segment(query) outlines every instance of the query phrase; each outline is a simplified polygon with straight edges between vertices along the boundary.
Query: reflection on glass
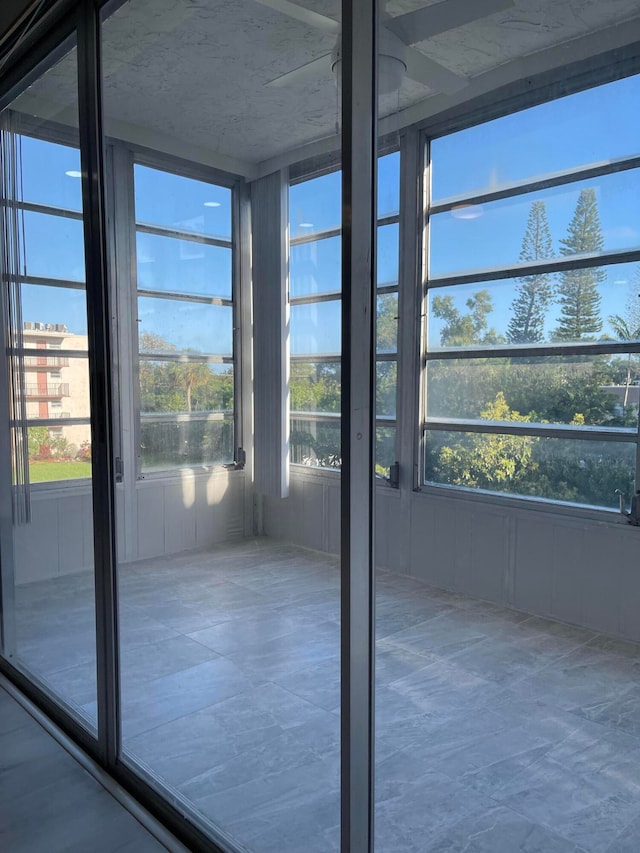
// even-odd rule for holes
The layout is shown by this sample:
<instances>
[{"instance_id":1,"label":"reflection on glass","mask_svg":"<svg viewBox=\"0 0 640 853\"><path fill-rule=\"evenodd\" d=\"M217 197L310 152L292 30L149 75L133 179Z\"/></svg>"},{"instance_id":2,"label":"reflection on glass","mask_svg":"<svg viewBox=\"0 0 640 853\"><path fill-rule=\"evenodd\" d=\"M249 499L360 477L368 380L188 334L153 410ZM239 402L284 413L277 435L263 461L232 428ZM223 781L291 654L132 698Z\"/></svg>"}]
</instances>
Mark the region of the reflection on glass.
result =
<instances>
[{"instance_id":1,"label":"reflection on glass","mask_svg":"<svg viewBox=\"0 0 640 853\"><path fill-rule=\"evenodd\" d=\"M234 386L233 369L231 365L141 359L139 370L141 407L142 413L183 412L218 412L231 413L233 409Z\"/></svg>"},{"instance_id":2,"label":"reflection on glass","mask_svg":"<svg viewBox=\"0 0 640 853\"><path fill-rule=\"evenodd\" d=\"M623 341L640 339L640 303L636 264L618 264L573 271L566 274L535 275L431 289L428 295L428 349L441 347L452 348L504 344L533 346L537 344L559 342L568 344L583 341ZM580 311L579 321L571 316L588 301L589 312Z\"/></svg>"},{"instance_id":3,"label":"reflection on glass","mask_svg":"<svg viewBox=\"0 0 640 853\"><path fill-rule=\"evenodd\" d=\"M427 417L531 422L578 425L637 428L639 394L640 354L617 354L612 356L586 356L506 358L451 360L429 360L427 367Z\"/></svg>"},{"instance_id":4,"label":"reflection on glass","mask_svg":"<svg viewBox=\"0 0 640 853\"><path fill-rule=\"evenodd\" d=\"M143 472L163 471L168 468L210 465L220 465L232 462L234 453L233 420L220 418L216 420L195 418L183 420L161 421L150 421L142 418L140 430L140 448Z\"/></svg>"},{"instance_id":5,"label":"reflection on glass","mask_svg":"<svg viewBox=\"0 0 640 853\"><path fill-rule=\"evenodd\" d=\"M376 335L377 353L392 353L397 351L398 311L398 293L384 293L377 297L377 318Z\"/></svg>"},{"instance_id":6,"label":"reflection on glass","mask_svg":"<svg viewBox=\"0 0 640 853\"><path fill-rule=\"evenodd\" d=\"M334 237L295 245L290 247L290 294L292 298L307 296L320 293L339 292L341 288L341 237Z\"/></svg>"},{"instance_id":7,"label":"reflection on glass","mask_svg":"<svg viewBox=\"0 0 640 853\"><path fill-rule=\"evenodd\" d=\"M232 356L232 337L233 309L229 306L213 305L187 301L148 297L139 297L138 302L139 336L140 351L144 353L167 353L172 352L195 353L206 353L223 356Z\"/></svg>"},{"instance_id":8,"label":"reflection on glass","mask_svg":"<svg viewBox=\"0 0 640 853\"><path fill-rule=\"evenodd\" d=\"M292 305L290 312L290 324L291 354L296 355L322 355L339 354L341 350L341 308L339 300L333 300L309 304Z\"/></svg>"},{"instance_id":9,"label":"reflection on glass","mask_svg":"<svg viewBox=\"0 0 640 853\"><path fill-rule=\"evenodd\" d=\"M397 380L397 364L394 360L393 362L378 362L376 366L376 415L379 417L386 416L395 418L396 414Z\"/></svg>"},{"instance_id":10,"label":"reflection on glass","mask_svg":"<svg viewBox=\"0 0 640 853\"><path fill-rule=\"evenodd\" d=\"M628 104L637 101L640 90L640 76L636 75L528 109L431 141L432 171L432 191L434 200L460 194L493 189L503 184L528 179L543 174L616 158L632 156L638 154L638 142L635 118L628 109ZM597 114L599 132L594 134L594 118Z\"/></svg>"},{"instance_id":11,"label":"reflection on glass","mask_svg":"<svg viewBox=\"0 0 640 853\"><path fill-rule=\"evenodd\" d=\"M292 412L303 413L340 413L340 388L341 374L339 362L307 362L293 361L291 365L290 386L290 406Z\"/></svg>"},{"instance_id":12,"label":"reflection on glass","mask_svg":"<svg viewBox=\"0 0 640 853\"><path fill-rule=\"evenodd\" d=\"M640 242L640 235L634 226L640 217L639 170L631 170L471 207L462 205L451 210L433 215L430 220L430 273L432 277L470 270L547 260L554 257L636 248ZM537 241L533 229L538 231Z\"/></svg>"},{"instance_id":13,"label":"reflection on glass","mask_svg":"<svg viewBox=\"0 0 640 853\"><path fill-rule=\"evenodd\" d=\"M157 169L137 164L134 166L136 218L137 222L158 225L179 230L208 235L228 240L231 240L231 193L230 189Z\"/></svg>"},{"instance_id":14,"label":"reflection on glass","mask_svg":"<svg viewBox=\"0 0 640 853\"><path fill-rule=\"evenodd\" d=\"M26 264L27 274L31 276L82 282L85 277L83 231L82 220L25 211L24 218Z\"/></svg>"},{"instance_id":15,"label":"reflection on glass","mask_svg":"<svg viewBox=\"0 0 640 853\"><path fill-rule=\"evenodd\" d=\"M340 421L337 417L333 420L307 419L291 418L290 435L291 459L292 464L308 465L314 467L339 468L341 464L341 450Z\"/></svg>"},{"instance_id":16,"label":"reflection on glass","mask_svg":"<svg viewBox=\"0 0 640 853\"><path fill-rule=\"evenodd\" d=\"M376 426L376 474L385 477L389 477L391 465L393 465L397 458L395 445L396 439L396 430L395 426L387 427Z\"/></svg>"},{"instance_id":17,"label":"reflection on glass","mask_svg":"<svg viewBox=\"0 0 640 853\"><path fill-rule=\"evenodd\" d=\"M617 488L627 495L633 494L635 470L635 444L605 441L569 440L560 438L439 431L427 431L425 482L468 487L519 496L528 496L607 508L618 508Z\"/></svg>"},{"instance_id":18,"label":"reflection on glass","mask_svg":"<svg viewBox=\"0 0 640 853\"><path fill-rule=\"evenodd\" d=\"M204 243L161 236L139 231L136 236L138 288L142 290L154 290L166 292L176 292L230 299L232 287L232 248L209 245Z\"/></svg>"}]
</instances>

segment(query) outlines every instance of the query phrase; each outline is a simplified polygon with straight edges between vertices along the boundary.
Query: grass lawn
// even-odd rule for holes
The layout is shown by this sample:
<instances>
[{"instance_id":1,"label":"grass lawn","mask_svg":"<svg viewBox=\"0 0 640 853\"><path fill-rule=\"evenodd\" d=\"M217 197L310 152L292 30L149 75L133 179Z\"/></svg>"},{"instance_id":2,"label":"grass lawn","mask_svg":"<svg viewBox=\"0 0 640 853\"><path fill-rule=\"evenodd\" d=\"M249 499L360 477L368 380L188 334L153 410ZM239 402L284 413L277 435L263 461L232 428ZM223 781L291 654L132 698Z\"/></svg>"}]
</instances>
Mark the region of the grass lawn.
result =
<instances>
[{"instance_id":1,"label":"grass lawn","mask_svg":"<svg viewBox=\"0 0 640 853\"><path fill-rule=\"evenodd\" d=\"M31 461L29 466L30 470L30 479L31 483L82 478L86 478L91 476L91 463L82 461Z\"/></svg>"}]
</instances>

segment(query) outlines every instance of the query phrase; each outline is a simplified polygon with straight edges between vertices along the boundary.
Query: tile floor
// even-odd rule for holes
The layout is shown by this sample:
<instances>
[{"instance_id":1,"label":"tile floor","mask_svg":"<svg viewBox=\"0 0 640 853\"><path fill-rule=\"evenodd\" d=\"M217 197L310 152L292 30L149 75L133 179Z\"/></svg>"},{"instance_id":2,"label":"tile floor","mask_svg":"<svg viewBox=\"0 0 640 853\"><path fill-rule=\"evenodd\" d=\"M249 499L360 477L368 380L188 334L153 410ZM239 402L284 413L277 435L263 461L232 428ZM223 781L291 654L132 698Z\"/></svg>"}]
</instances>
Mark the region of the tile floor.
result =
<instances>
[{"instance_id":1,"label":"tile floor","mask_svg":"<svg viewBox=\"0 0 640 853\"><path fill-rule=\"evenodd\" d=\"M160 853L167 850L85 770L0 686L0 850L10 853L64 853Z\"/></svg>"},{"instance_id":2,"label":"tile floor","mask_svg":"<svg viewBox=\"0 0 640 853\"><path fill-rule=\"evenodd\" d=\"M377 579L377 630L376 849L381 853L634 853L640 850L640 646L434 589L412 578L379 571ZM244 846L259 853L329 853L338 849L339 791L339 579L337 559L262 539L233 544L208 552L142 562L121 568L121 611L123 739L126 751ZM17 619L20 657L64 698L95 720L92 578L85 573L19 588Z\"/></svg>"}]
</instances>

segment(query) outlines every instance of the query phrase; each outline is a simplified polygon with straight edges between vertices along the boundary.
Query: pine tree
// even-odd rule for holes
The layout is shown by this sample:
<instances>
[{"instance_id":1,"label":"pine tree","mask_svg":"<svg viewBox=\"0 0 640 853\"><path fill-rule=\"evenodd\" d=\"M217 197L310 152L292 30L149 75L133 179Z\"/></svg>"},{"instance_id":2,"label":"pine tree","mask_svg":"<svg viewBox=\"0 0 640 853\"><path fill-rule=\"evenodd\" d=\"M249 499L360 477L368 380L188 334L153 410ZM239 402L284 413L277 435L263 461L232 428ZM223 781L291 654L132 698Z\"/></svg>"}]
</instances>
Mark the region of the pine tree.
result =
<instances>
[{"instance_id":1,"label":"pine tree","mask_svg":"<svg viewBox=\"0 0 640 853\"><path fill-rule=\"evenodd\" d=\"M553 295L552 278L548 273L521 277L518 285L517 294L511 306L512 314L506 333L508 342L515 345L542 341L544 336L544 324L546 312ZM529 262L551 258L553 254L553 245L544 201L535 201L531 205L520 254L520 261Z\"/></svg>"},{"instance_id":2,"label":"pine tree","mask_svg":"<svg viewBox=\"0 0 640 853\"><path fill-rule=\"evenodd\" d=\"M598 283L606 278L606 272L597 268L569 270L561 274L559 289L559 299L561 307L561 314L555 336L557 340L578 341L600 332L602 325L600 310L601 297L598 288ZM566 238L561 241L561 254L566 256L603 250L604 243L599 216L595 190L591 188L581 190L572 220L569 225Z\"/></svg>"},{"instance_id":3,"label":"pine tree","mask_svg":"<svg viewBox=\"0 0 640 853\"><path fill-rule=\"evenodd\" d=\"M627 323L631 327L640 328L640 264L636 266L635 273L628 289L627 298L625 304L625 311L624 315Z\"/></svg>"}]
</instances>

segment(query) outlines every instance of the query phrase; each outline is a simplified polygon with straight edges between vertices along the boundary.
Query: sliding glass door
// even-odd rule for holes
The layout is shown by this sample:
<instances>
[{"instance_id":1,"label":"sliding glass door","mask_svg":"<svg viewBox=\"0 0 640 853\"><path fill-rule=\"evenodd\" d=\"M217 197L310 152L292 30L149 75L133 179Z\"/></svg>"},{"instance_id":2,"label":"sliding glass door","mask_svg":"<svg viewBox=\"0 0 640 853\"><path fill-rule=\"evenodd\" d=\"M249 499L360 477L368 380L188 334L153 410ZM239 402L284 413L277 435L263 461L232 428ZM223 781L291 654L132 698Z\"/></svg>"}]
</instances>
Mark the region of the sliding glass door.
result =
<instances>
[{"instance_id":1,"label":"sliding glass door","mask_svg":"<svg viewBox=\"0 0 640 853\"><path fill-rule=\"evenodd\" d=\"M82 193L78 127L77 58L74 38L66 44L46 70L0 114L0 135L2 166L2 312L0 456L1 475L2 650L7 660L34 680L94 732L96 725L96 656L93 551L91 433Z\"/></svg>"},{"instance_id":2,"label":"sliding glass door","mask_svg":"<svg viewBox=\"0 0 640 853\"><path fill-rule=\"evenodd\" d=\"M392 326L397 296L393 260L375 280L375 231L397 241L395 189L377 211L374 202L374 30L370 4L358 1L325 16L292 3L208 0L194 5L134 0L105 4L77 2L79 42L72 41L2 114L2 354L0 398L0 542L3 668L42 689L59 721L77 720L92 737L82 739L102 765L157 807L189 843L261 852L364 850L371 845L372 564L372 493L377 461L381 477L392 476L397 342ZM377 408L381 456L376 458L375 360L385 401ZM372 322L377 305L387 326L377 353ZM388 147L381 166L394 180L398 153Z\"/></svg>"}]
</instances>

